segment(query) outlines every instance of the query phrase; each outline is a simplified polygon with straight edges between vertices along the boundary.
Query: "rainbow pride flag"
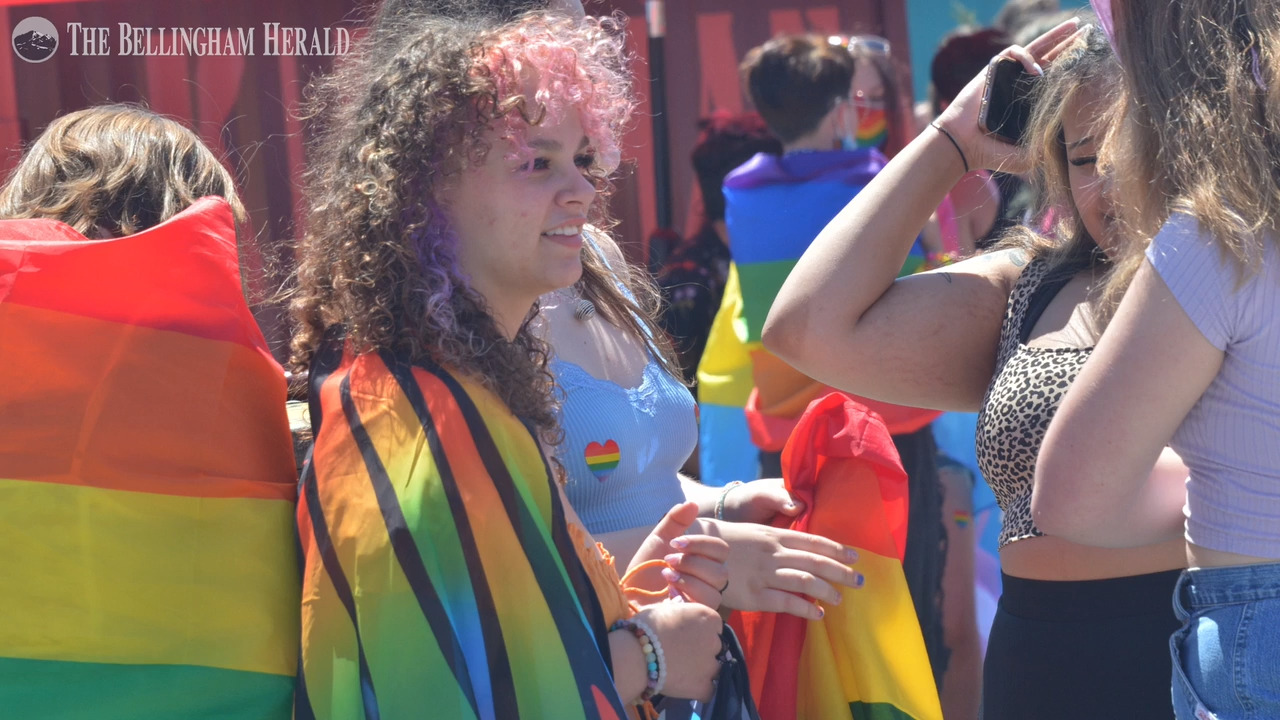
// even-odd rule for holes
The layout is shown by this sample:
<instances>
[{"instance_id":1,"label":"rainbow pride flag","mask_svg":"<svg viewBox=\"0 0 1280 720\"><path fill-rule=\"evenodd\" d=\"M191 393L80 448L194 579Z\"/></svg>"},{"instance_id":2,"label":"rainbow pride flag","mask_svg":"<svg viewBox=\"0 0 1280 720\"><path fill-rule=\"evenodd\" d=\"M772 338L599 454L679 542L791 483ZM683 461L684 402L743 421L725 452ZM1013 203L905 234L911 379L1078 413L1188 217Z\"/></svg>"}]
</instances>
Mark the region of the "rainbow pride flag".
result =
<instances>
[{"instance_id":1,"label":"rainbow pride flag","mask_svg":"<svg viewBox=\"0 0 1280 720\"><path fill-rule=\"evenodd\" d=\"M702 420L699 450L702 482L713 485L757 478L756 460L759 448L780 451L799 416L813 399L830 390L786 365L762 347L759 335L781 286L810 243L835 216L886 164L886 158L875 148L857 150L796 153L781 158L761 153L729 175L725 180L726 220L733 259L721 306L715 318L698 372ZM879 403L870 404L888 420L893 432L914 432L937 415ZM909 274L923 267L925 254L918 239L901 274ZM746 409L754 405L750 419Z\"/></svg>"},{"instance_id":2,"label":"rainbow pride flag","mask_svg":"<svg viewBox=\"0 0 1280 720\"><path fill-rule=\"evenodd\" d=\"M380 354L346 355L336 339L315 360L311 372L315 443L312 460L305 470L297 521L305 560L302 612L302 672L296 718L304 719L498 718L619 719L627 717L610 679L606 617L566 523L561 500L533 434L490 391L437 367L412 366Z\"/></svg>"},{"instance_id":3,"label":"rainbow pride flag","mask_svg":"<svg viewBox=\"0 0 1280 720\"><path fill-rule=\"evenodd\" d=\"M225 200L206 197L159 227L119 239L89 240L64 224L47 220L0 220L0 360L7 377L0 385L0 640L0 714L6 717L117 720L244 718L289 720L297 666L299 586L293 522L296 482L285 408L286 384L242 296L233 220Z\"/></svg>"},{"instance_id":4,"label":"rainbow pride flag","mask_svg":"<svg viewBox=\"0 0 1280 720\"><path fill-rule=\"evenodd\" d=\"M863 588L844 591L841 605L825 607L824 620L812 622L793 616L769 613L736 613L732 619L746 654L752 687L763 720L941 720L942 715L931 668L902 567L909 509L907 479L888 431L880 417L846 394L832 393L814 402L801 418L783 453L783 471L789 493L803 500L807 511L796 519L782 519L778 525L831 538L857 550L859 558L854 567L866 578Z\"/></svg>"}]
</instances>

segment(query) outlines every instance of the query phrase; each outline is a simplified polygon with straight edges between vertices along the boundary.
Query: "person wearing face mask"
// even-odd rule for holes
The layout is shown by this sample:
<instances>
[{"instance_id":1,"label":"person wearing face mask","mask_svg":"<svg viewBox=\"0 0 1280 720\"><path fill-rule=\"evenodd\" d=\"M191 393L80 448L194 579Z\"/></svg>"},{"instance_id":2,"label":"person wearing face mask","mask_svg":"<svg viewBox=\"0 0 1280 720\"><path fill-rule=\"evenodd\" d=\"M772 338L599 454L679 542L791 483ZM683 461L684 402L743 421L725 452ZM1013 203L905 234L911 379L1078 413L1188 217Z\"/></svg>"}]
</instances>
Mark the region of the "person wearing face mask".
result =
<instances>
[{"instance_id":1,"label":"person wearing face mask","mask_svg":"<svg viewBox=\"0 0 1280 720\"><path fill-rule=\"evenodd\" d=\"M710 484L781 475L780 453L805 408L831 389L789 366L760 345L760 330L776 294L788 272L823 226L885 166L887 159L879 147L863 146L859 134L877 145L881 130L898 126L874 111L890 107L885 91L890 77L855 57L859 42L814 35L780 36L750 51L741 66L743 81L753 104L784 148L781 156L760 153L726 177L724 191L732 263L725 293L699 369L702 479ZM940 592L943 534L934 442L928 425L937 413L867 401L886 421L911 482L911 512L904 569L936 674L945 664L941 625ZM870 71L880 85L858 84L860 66ZM903 265L904 275L923 263L923 248L917 239L917 262ZM860 114L859 103L872 112Z\"/></svg>"}]
</instances>

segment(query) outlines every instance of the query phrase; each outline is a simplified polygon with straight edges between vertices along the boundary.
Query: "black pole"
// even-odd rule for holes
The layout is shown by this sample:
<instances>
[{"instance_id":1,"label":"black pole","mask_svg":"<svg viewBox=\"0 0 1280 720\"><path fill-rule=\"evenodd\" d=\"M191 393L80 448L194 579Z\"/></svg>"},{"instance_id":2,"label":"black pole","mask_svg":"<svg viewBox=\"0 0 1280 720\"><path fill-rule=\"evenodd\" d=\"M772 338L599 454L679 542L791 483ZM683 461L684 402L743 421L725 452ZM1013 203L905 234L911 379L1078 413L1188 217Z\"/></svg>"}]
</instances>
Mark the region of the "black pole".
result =
<instances>
[{"instance_id":1,"label":"black pole","mask_svg":"<svg viewBox=\"0 0 1280 720\"><path fill-rule=\"evenodd\" d=\"M660 229L672 229L671 175L669 151L669 132L666 110L666 94L664 45L666 25L665 0L646 0L646 14L648 29L649 64L651 75L650 82L657 224Z\"/></svg>"}]
</instances>

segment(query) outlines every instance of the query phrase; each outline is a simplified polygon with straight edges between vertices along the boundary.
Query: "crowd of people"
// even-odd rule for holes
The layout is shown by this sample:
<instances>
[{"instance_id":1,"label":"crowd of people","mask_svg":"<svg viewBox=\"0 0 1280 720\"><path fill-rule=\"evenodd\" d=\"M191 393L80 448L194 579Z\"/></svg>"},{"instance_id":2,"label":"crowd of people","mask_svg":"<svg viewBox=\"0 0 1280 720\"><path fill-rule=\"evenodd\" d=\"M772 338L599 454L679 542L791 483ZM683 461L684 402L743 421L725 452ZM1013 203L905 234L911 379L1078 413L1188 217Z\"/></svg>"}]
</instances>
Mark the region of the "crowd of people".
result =
<instances>
[{"instance_id":1,"label":"crowd of people","mask_svg":"<svg viewBox=\"0 0 1280 720\"><path fill-rule=\"evenodd\" d=\"M0 708L31 718L732 718L893 716L917 719L1280 718L1280 128L1280 5L1242 0L1093 0L1094 13L1061 14L1056 2L1012 0L991 28L962 28L944 40L933 63L931 99L909 116L888 40L874 36L781 35L746 53L740 70L754 113L704 118L692 162L705 209L697 235L677 245L655 277L623 258L607 203L636 104L621 20L589 15L579 0L381 0L356 50L310 88L306 228L293 249L291 377L305 380L306 430L290 439L286 380L249 312L237 250L246 216L230 174L189 128L135 105L104 105L59 117L32 145L0 190L0 354L15 369L0 393L1 565L0 628ZM1001 594L988 634L975 617L973 495L979 475L999 502ZM1016 143L987 132L997 62L1014 63L1029 77L1028 122ZM968 449L934 438L941 413L970 413L974 440Z\"/></svg>"}]
</instances>

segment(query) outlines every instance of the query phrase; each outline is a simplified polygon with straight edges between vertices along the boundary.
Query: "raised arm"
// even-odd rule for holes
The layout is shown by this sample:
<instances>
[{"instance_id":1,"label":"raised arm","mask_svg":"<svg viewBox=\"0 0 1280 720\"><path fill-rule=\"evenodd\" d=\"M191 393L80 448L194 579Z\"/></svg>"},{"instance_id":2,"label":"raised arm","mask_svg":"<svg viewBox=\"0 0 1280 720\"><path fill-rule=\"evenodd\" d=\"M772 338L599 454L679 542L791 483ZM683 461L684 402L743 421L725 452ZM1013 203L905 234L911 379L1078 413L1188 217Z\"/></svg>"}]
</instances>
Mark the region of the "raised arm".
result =
<instances>
[{"instance_id":1,"label":"raised arm","mask_svg":"<svg viewBox=\"0 0 1280 720\"><path fill-rule=\"evenodd\" d=\"M1012 252L976 258L943 269L894 281L914 239L943 198L970 167L1016 169L1021 161L1017 148L984 136L977 123L984 79L973 79L941 118L900 153L819 235L791 273L774 304L763 333L764 346L817 380L872 398L912 406L957 410L976 410L991 377L1002 319L1010 291L1021 269L1022 256ZM1074 19L1043 35L1025 49L1011 48L1004 54L1019 59L1034 72L1055 56L1076 30Z\"/></svg>"}]
</instances>

